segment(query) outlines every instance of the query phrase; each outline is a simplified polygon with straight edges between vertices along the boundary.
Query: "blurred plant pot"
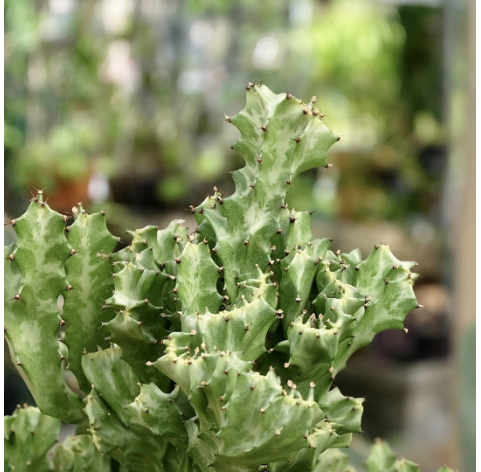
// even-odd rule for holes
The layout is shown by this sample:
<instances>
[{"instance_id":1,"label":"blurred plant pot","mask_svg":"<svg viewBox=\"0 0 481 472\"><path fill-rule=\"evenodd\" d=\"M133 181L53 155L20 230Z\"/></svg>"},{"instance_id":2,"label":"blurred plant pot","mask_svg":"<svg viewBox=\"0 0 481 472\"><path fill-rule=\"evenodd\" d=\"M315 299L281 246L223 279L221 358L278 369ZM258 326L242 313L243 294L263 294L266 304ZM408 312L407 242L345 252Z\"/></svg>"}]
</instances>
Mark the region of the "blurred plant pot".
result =
<instances>
[{"instance_id":1,"label":"blurred plant pot","mask_svg":"<svg viewBox=\"0 0 481 472\"><path fill-rule=\"evenodd\" d=\"M88 195L88 190L91 173L81 177L81 178L73 180L60 177L55 177L55 186L50 190L48 187L45 191L46 197L48 197L48 203L50 207L61 213L71 214L72 208L76 203L81 202L85 205L89 202Z\"/></svg>"}]
</instances>

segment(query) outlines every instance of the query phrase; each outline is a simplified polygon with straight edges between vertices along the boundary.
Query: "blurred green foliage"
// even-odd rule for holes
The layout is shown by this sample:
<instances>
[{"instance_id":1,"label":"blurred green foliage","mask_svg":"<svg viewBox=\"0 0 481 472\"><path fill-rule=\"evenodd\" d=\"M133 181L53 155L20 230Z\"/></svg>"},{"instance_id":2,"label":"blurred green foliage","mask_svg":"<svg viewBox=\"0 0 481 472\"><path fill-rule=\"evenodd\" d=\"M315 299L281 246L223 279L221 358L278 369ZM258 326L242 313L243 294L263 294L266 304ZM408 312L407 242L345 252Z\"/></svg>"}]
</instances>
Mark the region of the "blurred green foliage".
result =
<instances>
[{"instance_id":1,"label":"blurred green foliage","mask_svg":"<svg viewBox=\"0 0 481 472\"><path fill-rule=\"evenodd\" d=\"M133 206L177 207L199 201L213 182L227 190L231 189L226 172L240 165L240 159L228 147L238 136L223 120L222 115L241 108L244 99L241 90L250 81L263 80L274 90L286 89L307 100L317 93L317 103L329 126L343 137L335 149L341 169L303 174L291 193L290 202L295 208L316 210L323 217L404 219L413 213L427 214L435 208L439 197L444 160L441 108L441 12L435 9L389 5L378 2L351 0L314 1L310 0L229 2L221 0L192 0L181 2L170 0L38 0L31 2L5 1L5 145L7 190L17 198L26 195L31 187L47 187L50 194L69 182L82 181L100 173L110 181L110 200ZM310 195L295 191L307 185L313 189Z\"/></svg>"}]
</instances>

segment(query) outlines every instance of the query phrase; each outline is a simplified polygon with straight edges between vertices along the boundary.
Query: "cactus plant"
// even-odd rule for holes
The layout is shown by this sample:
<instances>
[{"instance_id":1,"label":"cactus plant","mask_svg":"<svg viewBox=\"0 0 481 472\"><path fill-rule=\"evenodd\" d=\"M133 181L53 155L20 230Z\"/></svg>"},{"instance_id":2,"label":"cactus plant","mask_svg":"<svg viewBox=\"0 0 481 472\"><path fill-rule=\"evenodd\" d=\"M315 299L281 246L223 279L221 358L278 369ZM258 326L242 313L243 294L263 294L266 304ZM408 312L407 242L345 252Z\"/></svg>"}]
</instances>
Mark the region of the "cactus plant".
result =
<instances>
[{"instance_id":1,"label":"cactus plant","mask_svg":"<svg viewBox=\"0 0 481 472\"><path fill-rule=\"evenodd\" d=\"M88 434L81 434L67 437L64 442L51 448L55 441L60 427L60 421L43 414L36 408L18 405L13 415L5 417L5 460L4 470L19 470L44 472L111 472L111 468L108 455L100 453ZM420 472L419 466L409 461L396 457L387 443L377 438L365 463L368 472ZM159 468L153 463L149 463L150 456L129 464L135 468L127 470L152 470L192 471L199 470L189 464L186 456L180 456L172 452L172 446L167 446L167 450L163 450L163 468ZM355 472L354 468L350 466L348 457L338 449L332 448L318 455L312 472ZM273 470L291 471L308 470L295 467L306 465L299 463L295 466L287 464L275 463ZM177 432L175 425L169 437L174 440ZM437 472L454 472L447 467L443 467ZM149 446L159 445L151 442L143 450L148 454ZM178 416L169 411L167 415ZM151 425L157 424L154 420ZM136 443L135 448L140 447Z\"/></svg>"},{"instance_id":2,"label":"cactus plant","mask_svg":"<svg viewBox=\"0 0 481 472\"><path fill-rule=\"evenodd\" d=\"M362 399L343 396L332 383L351 355L384 329L402 329L405 315L418 306L412 287L418 275L411 271L415 263L396 260L387 245L379 244L364 261L358 249L349 253L331 252L331 239L314 239L310 229L310 212L288 208L285 197L297 174L316 167L328 167L327 151L339 138L324 125L322 113L315 107L315 96L306 104L289 94L274 94L264 85L248 84L246 108L227 120L240 130L240 139L230 147L244 155L245 167L232 173L237 190L228 198L217 190L197 207L190 207L199 227L190 234L178 219L165 229L149 226L131 233L133 240L127 248L114 252L116 240L106 229L105 212L90 215L79 205L72 224L49 207L41 191L34 195L25 214L11 222L17 234L18 243L5 249L5 334L13 359L43 414L77 425L79 435L56 447L51 470L87 470L94 462L101 471L111 466L101 458L112 457L125 471L287 471L350 470L341 452L331 450L348 446L353 433L361 433ZM35 446L26 442L19 454L35 456ZM66 379L66 370L74 374L82 395ZM373 453L368 462L380 462Z\"/></svg>"}]
</instances>

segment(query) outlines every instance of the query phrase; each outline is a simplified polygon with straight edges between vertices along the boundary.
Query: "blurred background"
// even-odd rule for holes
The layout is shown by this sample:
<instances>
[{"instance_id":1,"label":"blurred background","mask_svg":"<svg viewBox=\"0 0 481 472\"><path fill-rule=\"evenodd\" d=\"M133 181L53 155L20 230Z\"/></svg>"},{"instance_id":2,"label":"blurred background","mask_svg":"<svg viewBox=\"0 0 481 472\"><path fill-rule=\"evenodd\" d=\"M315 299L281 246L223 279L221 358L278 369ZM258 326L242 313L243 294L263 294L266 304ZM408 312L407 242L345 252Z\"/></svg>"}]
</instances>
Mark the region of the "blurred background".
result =
<instances>
[{"instance_id":1,"label":"blurred background","mask_svg":"<svg viewBox=\"0 0 481 472\"><path fill-rule=\"evenodd\" d=\"M150 224L165 225L180 214L193 228L196 224L184 208L200 202L215 184L228 195L234 190L227 172L242 165L242 158L228 146L237 139L237 131L224 122L223 114L232 115L244 107L246 83L263 80L274 92L289 92L305 100L315 94L327 125L343 138L329 151L333 168L305 172L294 182L288 201L293 208L313 210L313 232L316 237L333 237L335 250L347 251L360 246L365 256L378 241L388 243L398 258L418 261L421 278L415 289L423 308L407 316L408 333L389 331L377 336L372 346L358 351L337 382L344 394L367 396L362 438L356 438L350 450L354 461L375 436L387 438L395 449L418 463L428 472L446 463L467 472L475 470L474 396L475 392L474 283L474 100L474 0L245 0L237 3L226 0L5 0L5 220L25 211L32 188L46 188L51 207L67 214L79 200L92 210L106 209L111 231L129 243L124 231ZM6 353L5 414L10 414L18 403L33 402ZM11 226L5 227L5 243L15 240Z\"/></svg>"}]
</instances>

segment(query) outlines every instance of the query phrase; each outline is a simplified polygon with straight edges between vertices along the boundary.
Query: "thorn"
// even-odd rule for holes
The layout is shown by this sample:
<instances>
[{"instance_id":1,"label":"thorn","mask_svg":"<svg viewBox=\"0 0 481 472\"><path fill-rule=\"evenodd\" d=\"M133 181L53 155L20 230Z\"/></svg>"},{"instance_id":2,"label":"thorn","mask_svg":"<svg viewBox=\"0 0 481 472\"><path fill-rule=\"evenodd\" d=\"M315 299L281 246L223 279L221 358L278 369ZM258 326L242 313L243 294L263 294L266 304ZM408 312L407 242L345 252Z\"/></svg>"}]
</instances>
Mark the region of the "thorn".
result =
<instances>
[{"instance_id":1,"label":"thorn","mask_svg":"<svg viewBox=\"0 0 481 472\"><path fill-rule=\"evenodd\" d=\"M66 289L68 291L72 290L73 289L72 285L69 284Z\"/></svg>"},{"instance_id":2,"label":"thorn","mask_svg":"<svg viewBox=\"0 0 481 472\"><path fill-rule=\"evenodd\" d=\"M286 92L286 99L290 100L290 98L291 100L293 96L292 95L292 94Z\"/></svg>"},{"instance_id":3,"label":"thorn","mask_svg":"<svg viewBox=\"0 0 481 472\"><path fill-rule=\"evenodd\" d=\"M291 185L291 180L287 180L286 183L287 185Z\"/></svg>"},{"instance_id":4,"label":"thorn","mask_svg":"<svg viewBox=\"0 0 481 472\"><path fill-rule=\"evenodd\" d=\"M229 145L230 149L234 149L233 144L231 144Z\"/></svg>"},{"instance_id":5,"label":"thorn","mask_svg":"<svg viewBox=\"0 0 481 472\"><path fill-rule=\"evenodd\" d=\"M13 299L20 301L21 300L21 296L20 294L16 294Z\"/></svg>"},{"instance_id":6,"label":"thorn","mask_svg":"<svg viewBox=\"0 0 481 472\"><path fill-rule=\"evenodd\" d=\"M34 196L33 193L34 192L31 192L32 198L27 201L34 202L38 202L38 197ZM25 197L24 200L26 200Z\"/></svg>"},{"instance_id":7,"label":"thorn","mask_svg":"<svg viewBox=\"0 0 481 472\"><path fill-rule=\"evenodd\" d=\"M337 141L340 141L341 139L340 135L338 138L337 136Z\"/></svg>"},{"instance_id":8,"label":"thorn","mask_svg":"<svg viewBox=\"0 0 481 472\"><path fill-rule=\"evenodd\" d=\"M9 259L10 261L14 261L15 259L15 258L14 254L11 254L5 259Z\"/></svg>"},{"instance_id":9,"label":"thorn","mask_svg":"<svg viewBox=\"0 0 481 472\"><path fill-rule=\"evenodd\" d=\"M301 142L301 138L299 137L295 137L297 138L290 138L293 140L298 144Z\"/></svg>"},{"instance_id":10,"label":"thorn","mask_svg":"<svg viewBox=\"0 0 481 472\"><path fill-rule=\"evenodd\" d=\"M75 249L72 248L70 252L71 257L72 256L76 253Z\"/></svg>"},{"instance_id":11,"label":"thorn","mask_svg":"<svg viewBox=\"0 0 481 472\"><path fill-rule=\"evenodd\" d=\"M180 258L176 258L175 261L178 265L179 264L181 263L181 259Z\"/></svg>"},{"instance_id":12,"label":"thorn","mask_svg":"<svg viewBox=\"0 0 481 472\"><path fill-rule=\"evenodd\" d=\"M46 200L41 202L38 202L41 207L43 207L47 204L49 197L49 195Z\"/></svg>"},{"instance_id":13,"label":"thorn","mask_svg":"<svg viewBox=\"0 0 481 472\"><path fill-rule=\"evenodd\" d=\"M229 117L229 116L225 114L225 118L226 122L227 122L231 123L231 117Z\"/></svg>"},{"instance_id":14,"label":"thorn","mask_svg":"<svg viewBox=\"0 0 481 472\"><path fill-rule=\"evenodd\" d=\"M257 162L260 163L262 162L262 158L257 158Z\"/></svg>"},{"instance_id":15,"label":"thorn","mask_svg":"<svg viewBox=\"0 0 481 472\"><path fill-rule=\"evenodd\" d=\"M264 124L261 128L261 130L265 132L266 130L267 132L267 126L265 125Z\"/></svg>"}]
</instances>

